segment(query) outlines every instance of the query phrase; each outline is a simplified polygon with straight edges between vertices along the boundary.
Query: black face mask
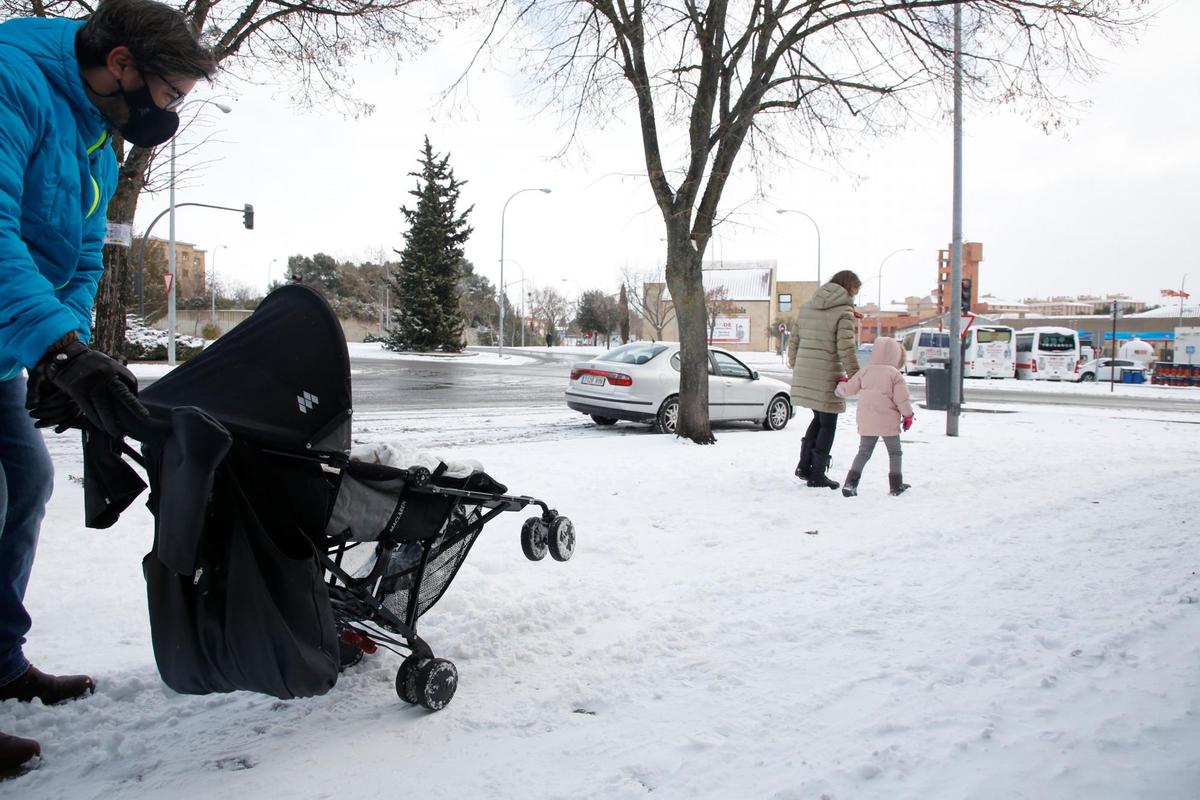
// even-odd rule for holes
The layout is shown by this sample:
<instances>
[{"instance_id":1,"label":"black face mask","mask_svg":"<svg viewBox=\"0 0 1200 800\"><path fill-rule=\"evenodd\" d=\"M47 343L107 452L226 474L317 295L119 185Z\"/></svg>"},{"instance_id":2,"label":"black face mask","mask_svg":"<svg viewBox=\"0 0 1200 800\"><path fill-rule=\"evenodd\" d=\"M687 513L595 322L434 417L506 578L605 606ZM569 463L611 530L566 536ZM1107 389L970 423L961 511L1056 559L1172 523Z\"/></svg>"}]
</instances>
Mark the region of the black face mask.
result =
<instances>
[{"instance_id":1,"label":"black face mask","mask_svg":"<svg viewBox=\"0 0 1200 800\"><path fill-rule=\"evenodd\" d=\"M180 121L178 114L161 109L154 101L147 82L143 74L143 86L132 91L125 90L122 83L119 89L109 94L98 96L108 98L121 95L128 109L128 119L123 125L115 126L117 131L129 142L139 147L148 148L155 147L171 139L179 127Z\"/></svg>"},{"instance_id":2,"label":"black face mask","mask_svg":"<svg viewBox=\"0 0 1200 800\"><path fill-rule=\"evenodd\" d=\"M128 121L117 130L127 141L144 148L156 147L172 138L178 129L180 122L178 114L160 109L154 101L147 84L144 83L142 87L131 92L121 89L121 93L129 111Z\"/></svg>"}]
</instances>

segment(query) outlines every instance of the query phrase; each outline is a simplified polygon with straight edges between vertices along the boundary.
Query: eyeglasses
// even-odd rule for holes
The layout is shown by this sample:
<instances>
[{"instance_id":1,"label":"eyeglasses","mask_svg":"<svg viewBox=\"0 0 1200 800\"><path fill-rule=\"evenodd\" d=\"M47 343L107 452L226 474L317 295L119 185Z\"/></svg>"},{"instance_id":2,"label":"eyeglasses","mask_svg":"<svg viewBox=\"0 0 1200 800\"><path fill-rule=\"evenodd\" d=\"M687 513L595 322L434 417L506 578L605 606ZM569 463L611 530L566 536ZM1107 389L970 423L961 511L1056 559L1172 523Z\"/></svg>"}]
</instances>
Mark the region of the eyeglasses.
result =
<instances>
[{"instance_id":1,"label":"eyeglasses","mask_svg":"<svg viewBox=\"0 0 1200 800\"><path fill-rule=\"evenodd\" d=\"M175 93L175 97L170 100L166 105L161 108L165 111L174 112L181 108L187 100L187 95L179 89L164 76L158 73L150 73L153 74ZM145 75L143 72L143 81L145 81Z\"/></svg>"}]
</instances>

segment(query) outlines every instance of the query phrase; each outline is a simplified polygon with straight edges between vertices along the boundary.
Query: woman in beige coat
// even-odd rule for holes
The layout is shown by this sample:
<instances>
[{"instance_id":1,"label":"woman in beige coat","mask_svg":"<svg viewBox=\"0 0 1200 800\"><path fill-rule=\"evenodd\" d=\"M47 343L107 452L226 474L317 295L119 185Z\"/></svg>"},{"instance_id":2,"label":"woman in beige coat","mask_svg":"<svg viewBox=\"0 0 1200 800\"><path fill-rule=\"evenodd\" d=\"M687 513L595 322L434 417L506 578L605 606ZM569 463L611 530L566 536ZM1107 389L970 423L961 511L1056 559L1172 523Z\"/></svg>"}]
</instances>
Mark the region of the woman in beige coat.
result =
<instances>
[{"instance_id":1,"label":"woman in beige coat","mask_svg":"<svg viewBox=\"0 0 1200 800\"><path fill-rule=\"evenodd\" d=\"M788 345L788 363L793 369L791 385L793 403L813 410L813 418L803 438L800 458L795 474L810 486L837 489L840 485L826 476L830 464L830 452L835 435L838 414L846 410L845 401L835 394L836 385L858 371L854 330L853 299L862 284L855 272L846 270L837 273L801 308Z\"/></svg>"}]
</instances>

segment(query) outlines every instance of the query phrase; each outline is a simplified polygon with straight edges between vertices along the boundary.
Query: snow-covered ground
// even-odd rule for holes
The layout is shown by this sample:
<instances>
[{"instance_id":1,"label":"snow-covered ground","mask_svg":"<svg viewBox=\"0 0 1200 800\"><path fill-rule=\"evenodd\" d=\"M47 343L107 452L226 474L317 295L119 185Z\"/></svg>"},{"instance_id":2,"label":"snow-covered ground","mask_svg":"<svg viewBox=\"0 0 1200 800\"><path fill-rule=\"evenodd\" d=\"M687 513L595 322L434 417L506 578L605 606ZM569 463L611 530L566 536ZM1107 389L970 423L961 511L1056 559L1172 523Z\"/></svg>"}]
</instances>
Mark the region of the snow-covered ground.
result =
<instances>
[{"instance_id":1,"label":"snow-covered ground","mask_svg":"<svg viewBox=\"0 0 1200 800\"><path fill-rule=\"evenodd\" d=\"M0 730L41 738L46 762L29 776L0 784L0 796L24 798L391 797L484 798L1055 798L1193 800L1200 795L1200 541L1196 533L1199 415L1008 405L1009 414L966 414L957 440L944 437L942 414L924 411L904 440L907 495L888 497L882 447L868 466L858 499L800 486L792 474L804 419L775 434L744 426L721 428L717 446L698 447L625 424L603 431L564 409L411 412L356 416L359 442L399 438L412 447L480 461L515 493L543 497L579 525L579 549L570 563L525 561L517 537L523 515L505 514L489 526L444 599L422 621L422 634L461 673L458 693L448 709L433 715L401 704L392 688L398 657L382 652L347 672L327 696L288 703L248 693L186 698L163 688L152 659L140 562L151 541L151 516L138 505L110 531L82 528L77 438L48 436L59 471L28 600L36 625L27 652L45 670L90 670L98 680L97 696L62 707L0 703ZM840 480L856 446L852 412L843 416L833 460Z\"/></svg>"}]
</instances>

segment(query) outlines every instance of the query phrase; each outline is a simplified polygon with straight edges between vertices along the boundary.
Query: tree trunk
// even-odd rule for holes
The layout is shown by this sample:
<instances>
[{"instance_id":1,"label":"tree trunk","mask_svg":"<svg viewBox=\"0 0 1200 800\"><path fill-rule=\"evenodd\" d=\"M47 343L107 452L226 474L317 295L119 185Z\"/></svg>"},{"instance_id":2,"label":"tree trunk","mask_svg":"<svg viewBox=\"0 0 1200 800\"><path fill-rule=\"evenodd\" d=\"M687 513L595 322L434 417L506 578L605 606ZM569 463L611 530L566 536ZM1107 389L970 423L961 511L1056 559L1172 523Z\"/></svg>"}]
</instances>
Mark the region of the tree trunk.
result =
<instances>
[{"instance_id":1,"label":"tree trunk","mask_svg":"<svg viewBox=\"0 0 1200 800\"><path fill-rule=\"evenodd\" d=\"M706 337L707 322L701 269L702 255L689 239L689 227L686 219L668 221L668 255L666 273L667 283L671 293L680 337L680 414L676 434L699 444L711 444L716 442L710 428L708 397L708 355Z\"/></svg>"},{"instance_id":2,"label":"tree trunk","mask_svg":"<svg viewBox=\"0 0 1200 800\"><path fill-rule=\"evenodd\" d=\"M124 350L127 300L132 297L132 302L136 302L132 287L133 271L130 267L131 248L110 244L103 249L104 272L99 283L95 305L96 320L91 346L113 357L119 357ZM108 222L132 225L140 192L144 186L146 174L153 151L135 147L120 166L117 190L108 206L107 215ZM123 156L124 142L114 135L113 146L119 159Z\"/></svg>"}]
</instances>

